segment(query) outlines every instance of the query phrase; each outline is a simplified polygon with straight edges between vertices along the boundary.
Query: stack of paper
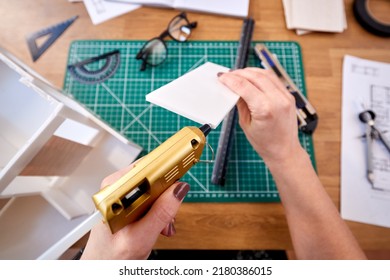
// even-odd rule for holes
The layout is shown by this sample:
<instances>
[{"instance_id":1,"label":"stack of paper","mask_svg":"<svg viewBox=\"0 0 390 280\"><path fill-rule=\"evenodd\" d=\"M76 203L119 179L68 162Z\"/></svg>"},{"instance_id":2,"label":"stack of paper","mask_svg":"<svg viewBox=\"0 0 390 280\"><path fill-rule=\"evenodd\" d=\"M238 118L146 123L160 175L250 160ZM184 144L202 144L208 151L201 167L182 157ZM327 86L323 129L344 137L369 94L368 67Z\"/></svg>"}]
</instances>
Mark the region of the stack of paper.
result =
<instances>
[{"instance_id":1,"label":"stack of paper","mask_svg":"<svg viewBox=\"0 0 390 280\"><path fill-rule=\"evenodd\" d=\"M297 34L300 35L308 33L312 31L329 32L343 32L347 27L346 15L343 0L283 0L287 29L296 29Z\"/></svg>"}]
</instances>

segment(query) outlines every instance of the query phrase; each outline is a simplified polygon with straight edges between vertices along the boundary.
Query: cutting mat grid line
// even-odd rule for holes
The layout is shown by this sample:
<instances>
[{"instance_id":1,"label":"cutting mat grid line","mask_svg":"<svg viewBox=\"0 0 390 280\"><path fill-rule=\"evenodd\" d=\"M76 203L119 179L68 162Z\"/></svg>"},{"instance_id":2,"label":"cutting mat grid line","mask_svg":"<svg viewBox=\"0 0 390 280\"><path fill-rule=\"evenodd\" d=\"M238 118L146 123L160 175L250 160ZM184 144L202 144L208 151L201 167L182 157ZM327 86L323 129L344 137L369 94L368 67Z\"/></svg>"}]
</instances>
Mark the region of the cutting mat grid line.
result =
<instances>
[{"instance_id":1,"label":"cutting mat grid line","mask_svg":"<svg viewBox=\"0 0 390 280\"><path fill-rule=\"evenodd\" d=\"M68 64L72 64L82 60L118 49L121 57L121 64L114 76L101 84L95 85L86 85L74 80L70 74L66 73L64 85L64 93L73 97L130 140L138 144L144 148L143 155L149 152L183 127L189 125L199 126L199 125L166 110L146 102L145 95L208 61L232 68L235 62L238 42L234 41L193 41L185 43L167 42L168 50L168 58L163 64L156 67L149 67L144 71L139 71L140 62L135 59L136 54L145 42L141 41L74 41L69 50ZM248 142L241 128L237 126L227 174L225 187L216 186L210 183L210 179L213 168L212 164L200 163L193 167L181 180L190 182L191 190L186 198L186 202L273 202L280 201L279 195L271 175L264 163ZM300 46L294 42L263 42L275 54L300 89L306 95ZM313 144L310 136L299 133L301 143L311 157L313 165L315 166ZM212 131L208 137L208 141L213 148L217 149L220 127ZM248 65L260 67L260 63L252 52L249 57ZM90 70L100 69L103 65L104 60L88 65ZM206 146L202 159L210 160L212 155Z\"/></svg>"}]
</instances>

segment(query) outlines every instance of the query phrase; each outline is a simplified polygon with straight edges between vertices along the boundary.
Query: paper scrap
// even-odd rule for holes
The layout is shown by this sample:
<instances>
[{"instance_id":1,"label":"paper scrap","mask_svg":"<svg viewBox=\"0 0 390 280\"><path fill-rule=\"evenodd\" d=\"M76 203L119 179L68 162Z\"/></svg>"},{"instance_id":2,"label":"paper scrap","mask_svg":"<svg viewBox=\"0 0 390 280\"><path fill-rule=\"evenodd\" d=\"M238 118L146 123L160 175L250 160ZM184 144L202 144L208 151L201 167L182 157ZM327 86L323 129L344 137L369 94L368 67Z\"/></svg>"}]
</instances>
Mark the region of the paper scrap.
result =
<instances>
[{"instance_id":1,"label":"paper scrap","mask_svg":"<svg viewBox=\"0 0 390 280\"><path fill-rule=\"evenodd\" d=\"M239 96L218 81L217 72L227 72L229 68L209 62L206 63L192 71L185 74L177 79L146 95L146 100L182 116L201 124L210 124L212 128L216 128L238 101Z\"/></svg>"},{"instance_id":2,"label":"paper scrap","mask_svg":"<svg viewBox=\"0 0 390 280\"><path fill-rule=\"evenodd\" d=\"M83 0L84 3L94 25L96 25L113 18L124 14L134 10L142 6L139 5L131 4L115 2L109 2L102 0Z\"/></svg>"},{"instance_id":3,"label":"paper scrap","mask_svg":"<svg viewBox=\"0 0 390 280\"><path fill-rule=\"evenodd\" d=\"M358 119L359 112L370 109L376 113L375 126L382 132L390 130L390 79L390 64L362 59L350 56L344 57L343 72L342 111L341 181L341 214L344 219L386 227L390 227L390 154L379 140L373 141L374 183L373 187L367 179L367 146L365 139L361 136L365 134L365 124ZM390 133L383 133L388 139Z\"/></svg>"}]
</instances>

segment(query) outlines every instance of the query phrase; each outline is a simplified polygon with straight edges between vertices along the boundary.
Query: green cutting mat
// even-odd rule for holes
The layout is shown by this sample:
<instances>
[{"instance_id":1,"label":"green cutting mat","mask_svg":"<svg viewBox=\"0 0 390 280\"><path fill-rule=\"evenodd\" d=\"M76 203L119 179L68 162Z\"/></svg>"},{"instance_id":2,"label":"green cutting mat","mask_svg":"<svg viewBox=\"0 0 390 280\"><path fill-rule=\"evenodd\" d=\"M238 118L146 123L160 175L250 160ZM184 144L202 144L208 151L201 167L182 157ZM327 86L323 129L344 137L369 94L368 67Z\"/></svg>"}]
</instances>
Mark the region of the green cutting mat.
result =
<instances>
[{"instance_id":1,"label":"green cutting mat","mask_svg":"<svg viewBox=\"0 0 390 280\"><path fill-rule=\"evenodd\" d=\"M209 61L231 68L234 66L238 43L234 41L193 41L185 43L180 43L172 41L167 42L169 52L167 60L163 64L156 67L149 67L143 72L139 71L140 62L135 59L136 54L143 45L145 41L74 41L71 46L69 53L68 64L70 64L114 50L120 50L121 63L115 75L103 83L96 85L86 85L74 80L68 72L65 78L64 91L89 108L126 137L144 148L144 154L152 150L169 137L185 126L191 125L200 126L195 123L159 107L152 105L145 101L145 95L191 70ZM228 168L226 182L224 187L216 186L210 183L213 165L205 163L198 163L181 179L190 183L191 189L185 200L189 202L266 202L279 201L279 196L274 182L270 173L261 159L252 148L238 124ZM305 93L304 75L300 47L296 42L264 42L267 46L278 58L299 88ZM311 137L300 133L300 141L311 156L312 161L315 166L313 146ZM221 124L217 130L211 132L207 140L213 148L217 149ZM257 59L252 52L249 57L249 66L260 66ZM210 160L213 154L206 147L201 158ZM91 70L100 68L103 60L94 64L88 65Z\"/></svg>"}]
</instances>

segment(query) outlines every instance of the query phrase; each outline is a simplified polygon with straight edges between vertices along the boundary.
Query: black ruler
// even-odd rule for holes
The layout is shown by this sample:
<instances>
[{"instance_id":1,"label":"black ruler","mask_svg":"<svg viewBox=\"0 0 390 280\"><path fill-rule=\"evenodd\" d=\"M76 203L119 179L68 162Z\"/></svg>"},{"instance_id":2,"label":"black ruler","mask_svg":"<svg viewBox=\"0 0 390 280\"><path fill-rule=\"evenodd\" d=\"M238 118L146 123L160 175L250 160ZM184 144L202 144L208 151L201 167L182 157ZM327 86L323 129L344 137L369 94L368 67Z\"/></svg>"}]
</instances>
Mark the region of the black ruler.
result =
<instances>
[{"instance_id":1,"label":"black ruler","mask_svg":"<svg viewBox=\"0 0 390 280\"><path fill-rule=\"evenodd\" d=\"M214 184L223 186L225 182L225 177L226 175L228 162L236 127L237 121L237 109L238 108L234 107L225 118L222 124L215 160L211 181ZM251 46L252 36L255 22L252 18L248 18L244 20L235 63L234 69L240 69L245 68L248 60L249 52Z\"/></svg>"}]
</instances>

